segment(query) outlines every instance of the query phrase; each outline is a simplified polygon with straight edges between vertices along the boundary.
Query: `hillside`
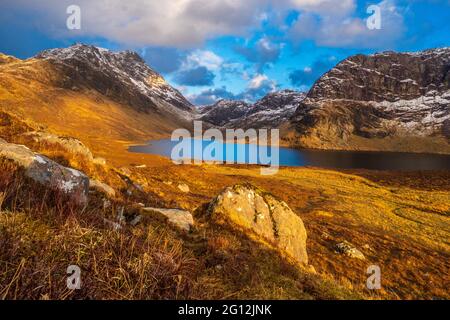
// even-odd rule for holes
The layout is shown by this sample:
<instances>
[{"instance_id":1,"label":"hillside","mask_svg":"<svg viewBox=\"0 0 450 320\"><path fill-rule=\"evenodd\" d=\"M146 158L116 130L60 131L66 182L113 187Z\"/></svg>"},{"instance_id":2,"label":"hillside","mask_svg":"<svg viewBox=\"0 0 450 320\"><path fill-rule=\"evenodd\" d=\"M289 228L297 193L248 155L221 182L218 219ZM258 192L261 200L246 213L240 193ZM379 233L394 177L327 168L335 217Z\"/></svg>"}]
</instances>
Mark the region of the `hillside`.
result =
<instances>
[{"instance_id":1,"label":"hillside","mask_svg":"<svg viewBox=\"0 0 450 320\"><path fill-rule=\"evenodd\" d=\"M363 55L353 56L343 61L316 82L296 111L288 127L285 137L291 144L302 147L325 149L402 151L439 153L450 153L450 47L414 53L402 53L386 52L367 56Z\"/></svg>"},{"instance_id":2,"label":"hillside","mask_svg":"<svg viewBox=\"0 0 450 320\"><path fill-rule=\"evenodd\" d=\"M98 150L98 143L106 143L114 149L121 148L132 141L144 141L151 138L167 137L176 128L189 126L195 109L180 93L165 82L163 78L149 67L145 63L137 54L128 51L115 53L97 47L82 45L75 45L69 48L44 51L31 59L21 60L2 55L0 67L0 110L26 120L35 127L41 127L53 132L81 138L94 150ZM108 141L104 142L103 137L108 137Z\"/></svg>"}]
</instances>

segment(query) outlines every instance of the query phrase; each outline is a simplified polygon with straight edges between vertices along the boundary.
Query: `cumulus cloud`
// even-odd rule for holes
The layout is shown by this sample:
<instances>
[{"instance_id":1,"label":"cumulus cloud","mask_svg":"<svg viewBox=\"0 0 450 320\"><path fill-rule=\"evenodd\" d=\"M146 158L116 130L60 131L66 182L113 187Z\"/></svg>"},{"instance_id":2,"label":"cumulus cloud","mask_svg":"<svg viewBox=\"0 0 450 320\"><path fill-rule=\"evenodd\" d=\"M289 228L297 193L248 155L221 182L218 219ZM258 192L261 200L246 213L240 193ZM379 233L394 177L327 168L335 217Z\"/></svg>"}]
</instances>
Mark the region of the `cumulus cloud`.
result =
<instances>
[{"instance_id":1,"label":"cumulus cloud","mask_svg":"<svg viewBox=\"0 0 450 320\"><path fill-rule=\"evenodd\" d=\"M314 40L316 44L322 46L356 48L368 48L372 49L385 48L392 46L403 34L405 30L403 15L400 9L395 4L395 0L384 0L378 4L381 10L381 16L382 26L380 30L370 30L366 24L366 20L358 17L353 17L344 11L330 12L325 11L320 14L310 11L306 11L300 15L298 19L290 31L290 38L298 42L307 39Z\"/></svg>"},{"instance_id":2,"label":"cumulus cloud","mask_svg":"<svg viewBox=\"0 0 450 320\"><path fill-rule=\"evenodd\" d=\"M211 51L207 50L196 50L191 52L185 57L174 76L174 80L177 84L185 86L206 86L213 85L216 76L215 72L221 71L224 62L222 58Z\"/></svg>"},{"instance_id":3,"label":"cumulus cloud","mask_svg":"<svg viewBox=\"0 0 450 320\"><path fill-rule=\"evenodd\" d=\"M247 102L254 102L259 99L260 99L269 93L276 91L278 87L277 83L273 80L269 79L266 75L260 74L256 74L250 79L246 88L243 92L236 94L231 93L233 92L228 91L226 87L215 88L213 89L208 89L201 92L199 94L189 95L188 98L193 103L197 105L207 105L212 104L219 100L223 99L236 100L243 100Z\"/></svg>"},{"instance_id":4,"label":"cumulus cloud","mask_svg":"<svg viewBox=\"0 0 450 320\"><path fill-rule=\"evenodd\" d=\"M206 40L222 36L247 36L267 22L270 15L282 17L295 10L300 14L290 33L291 39L299 41L310 38L320 45L350 47L358 44L368 48L379 48L394 43L405 31L401 10L396 4L399 0L384 0L379 3L382 10L383 26L381 30L369 30L365 24L365 20L357 16L357 10L366 8L357 6L357 0L179 0L162 1L158 0L137 0L125 2L121 0L77 0L77 5L81 6L82 20L82 29L78 31L69 31L66 27L66 9L74 0L42 0L38 1L20 0L2 0L2 6L7 11L15 10L28 11L35 24L56 37L69 38L75 35L104 38L117 43L137 47L154 46L184 48L197 48L204 44ZM241 53L253 62L275 61L279 53L276 45L263 38L256 45L256 49L242 48Z\"/></svg>"},{"instance_id":5,"label":"cumulus cloud","mask_svg":"<svg viewBox=\"0 0 450 320\"><path fill-rule=\"evenodd\" d=\"M205 67L210 70L219 70L222 65L224 61L221 57L217 55L213 52L208 50L196 50L187 56L185 64L189 66L201 66Z\"/></svg>"},{"instance_id":6,"label":"cumulus cloud","mask_svg":"<svg viewBox=\"0 0 450 320\"><path fill-rule=\"evenodd\" d=\"M277 84L274 80L270 79L264 74L257 74L252 78L251 78L249 82L246 90L239 95L239 98L246 101L254 101L259 99L269 93L277 90Z\"/></svg>"},{"instance_id":7,"label":"cumulus cloud","mask_svg":"<svg viewBox=\"0 0 450 320\"><path fill-rule=\"evenodd\" d=\"M306 67L302 69L295 70L289 74L289 79L294 86L305 88L303 87L308 87L312 85L319 78L325 73L331 69L336 63L336 58L332 56L333 57L324 57L315 61L311 66Z\"/></svg>"},{"instance_id":8,"label":"cumulus cloud","mask_svg":"<svg viewBox=\"0 0 450 320\"><path fill-rule=\"evenodd\" d=\"M110 40L128 45L140 46L193 47L200 45L206 40L216 36L227 35L244 35L249 28L260 23L260 17L263 13L269 0L172 0L168 1L152 0L136 0L132 1L114 0L102 0L98 1L84 0L77 0L76 4L81 7L82 19L82 27L78 34L85 36L103 37ZM34 13L37 19L43 22L41 26L47 26L47 31L62 37L73 35L66 28L66 8L73 4L73 0L62 0L58 1L50 0L31 1L27 0L2 0L2 5L6 8L27 10Z\"/></svg>"},{"instance_id":9,"label":"cumulus cloud","mask_svg":"<svg viewBox=\"0 0 450 320\"><path fill-rule=\"evenodd\" d=\"M301 11L319 14L327 15L344 16L349 14L353 12L356 8L356 4L354 0L338 0L340 1L332 0L289 0L290 4L296 9Z\"/></svg>"}]
</instances>

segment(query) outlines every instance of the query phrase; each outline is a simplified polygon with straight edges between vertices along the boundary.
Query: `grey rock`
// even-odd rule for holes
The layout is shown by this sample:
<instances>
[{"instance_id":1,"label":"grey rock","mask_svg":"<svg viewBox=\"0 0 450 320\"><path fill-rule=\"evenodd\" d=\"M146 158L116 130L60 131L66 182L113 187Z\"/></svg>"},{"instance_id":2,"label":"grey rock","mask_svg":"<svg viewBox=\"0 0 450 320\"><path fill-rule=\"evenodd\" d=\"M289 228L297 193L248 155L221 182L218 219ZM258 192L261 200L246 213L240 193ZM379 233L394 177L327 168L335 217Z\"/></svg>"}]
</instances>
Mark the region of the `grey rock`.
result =
<instances>
[{"instance_id":1,"label":"grey rock","mask_svg":"<svg viewBox=\"0 0 450 320\"><path fill-rule=\"evenodd\" d=\"M353 258L361 260L365 260L365 257L363 253L350 243L346 241L336 244L335 250L337 253L344 254L351 258Z\"/></svg>"},{"instance_id":2,"label":"grey rock","mask_svg":"<svg viewBox=\"0 0 450 320\"><path fill-rule=\"evenodd\" d=\"M81 172L73 169L62 166L44 156L35 153L25 146L7 143L5 142L0 142L0 157L12 161L24 169L25 175L30 178L46 187L58 190L70 196L70 198L80 205L86 205L88 201L89 181L88 177Z\"/></svg>"},{"instance_id":3,"label":"grey rock","mask_svg":"<svg viewBox=\"0 0 450 320\"><path fill-rule=\"evenodd\" d=\"M152 208L148 207L143 209L142 207L141 212L143 216L148 216L157 218L167 222L178 230L184 232L189 232L193 226L194 222L193 217L191 213L187 211L178 209L172 209Z\"/></svg>"}]
</instances>

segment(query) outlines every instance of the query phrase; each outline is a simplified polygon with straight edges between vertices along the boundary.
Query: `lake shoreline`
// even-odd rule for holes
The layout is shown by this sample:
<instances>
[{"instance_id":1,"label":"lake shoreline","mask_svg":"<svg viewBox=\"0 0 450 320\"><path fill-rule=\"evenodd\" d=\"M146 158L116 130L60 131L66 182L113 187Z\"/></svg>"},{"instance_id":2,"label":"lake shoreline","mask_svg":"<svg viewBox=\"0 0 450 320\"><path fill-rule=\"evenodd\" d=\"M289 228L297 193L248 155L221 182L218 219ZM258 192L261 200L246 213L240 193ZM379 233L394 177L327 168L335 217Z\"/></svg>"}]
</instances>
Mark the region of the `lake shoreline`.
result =
<instances>
[{"instance_id":1,"label":"lake shoreline","mask_svg":"<svg viewBox=\"0 0 450 320\"><path fill-rule=\"evenodd\" d=\"M315 167L327 169L344 170L348 169L355 170L410 171L450 171L450 155L442 154L415 153L405 152L377 151L357 151L335 150L305 149L299 149L280 146L275 148L279 153L278 167ZM267 161L261 162L259 156L260 148L265 146L239 143L228 143L221 141L217 143L222 149L221 159L205 154L184 158L180 157L173 160L186 163L200 162L200 158L204 163L211 164L257 165L267 165ZM151 154L162 156L171 160L171 153L173 149L179 142L166 139L150 140L146 145L128 146L128 153ZM202 151L213 142L208 140L202 140ZM249 156L250 149L254 151L256 147L257 155ZM195 153L191 144L191 154Z\"/></svg>"}]
</instances>

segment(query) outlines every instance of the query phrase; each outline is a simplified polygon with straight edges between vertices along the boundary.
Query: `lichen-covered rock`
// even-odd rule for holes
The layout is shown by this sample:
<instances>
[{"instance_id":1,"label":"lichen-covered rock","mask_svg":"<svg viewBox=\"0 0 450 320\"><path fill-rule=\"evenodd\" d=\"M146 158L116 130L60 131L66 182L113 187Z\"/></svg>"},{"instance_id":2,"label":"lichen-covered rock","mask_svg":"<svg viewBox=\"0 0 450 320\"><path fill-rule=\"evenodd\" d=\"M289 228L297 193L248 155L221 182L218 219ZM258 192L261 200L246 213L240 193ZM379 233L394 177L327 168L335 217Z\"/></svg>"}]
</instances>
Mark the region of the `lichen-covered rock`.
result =
<instances>
[{"instance_id":1,"label":"lichen-covered rock","mask_svg":"<svg viewBox=\"0 0 450 320\"><path fill-rule=\"evenodd\" d=\"M25 146L12 144L0 140L0 157L12 161L20 167L24 169L25 176L30 178L46 187L58 190L68 195L77 203L81 205L87 204L88 198L89 180L87 176L76 170L62 166L44 156L35 153Z\"/></svg>"},{"instance_id":2,"label":"lichen-covered rock","mask_svg":"<svg viewBox=\"0 0 450 320\"><path fill-rule=\"evenodd\" d=\"M307 233L301 218L292 211L285 202L278 200L273 196L249 184L237 185L227 188L210 203L209 211L215 221L220 224L227 224L237 228L258 241L263 243L276 250L284 256L306 265L308 261L306 246Z\"/></svg>"},{"instance_id":3,"label":"lichen-covered rock","mask_svg":"<svg viewBox=\"0 0 450 320\"><path fill-rule=\"evenodd\" d=\"M183 232L189 232L193 226L194 222L193 217L191 213L187 211L176 209L171 209L151 208L147 207L141 209L141 214L145 216L146 215L167 221L170 225Z\"/></svg>"},{"instance_id":4,"label":"lichen-covered rock","mask_svg":"<svg viewBox=\"0 0 450 320\"><path fill-rule=\"evenodd\" d=\"M335 251L338 253L347 255L349 257L361 260L365 260L365 258L364 254L352 245L351 243L345 241L340 243L336 244Z\"/></svg>"}]
</instances>

